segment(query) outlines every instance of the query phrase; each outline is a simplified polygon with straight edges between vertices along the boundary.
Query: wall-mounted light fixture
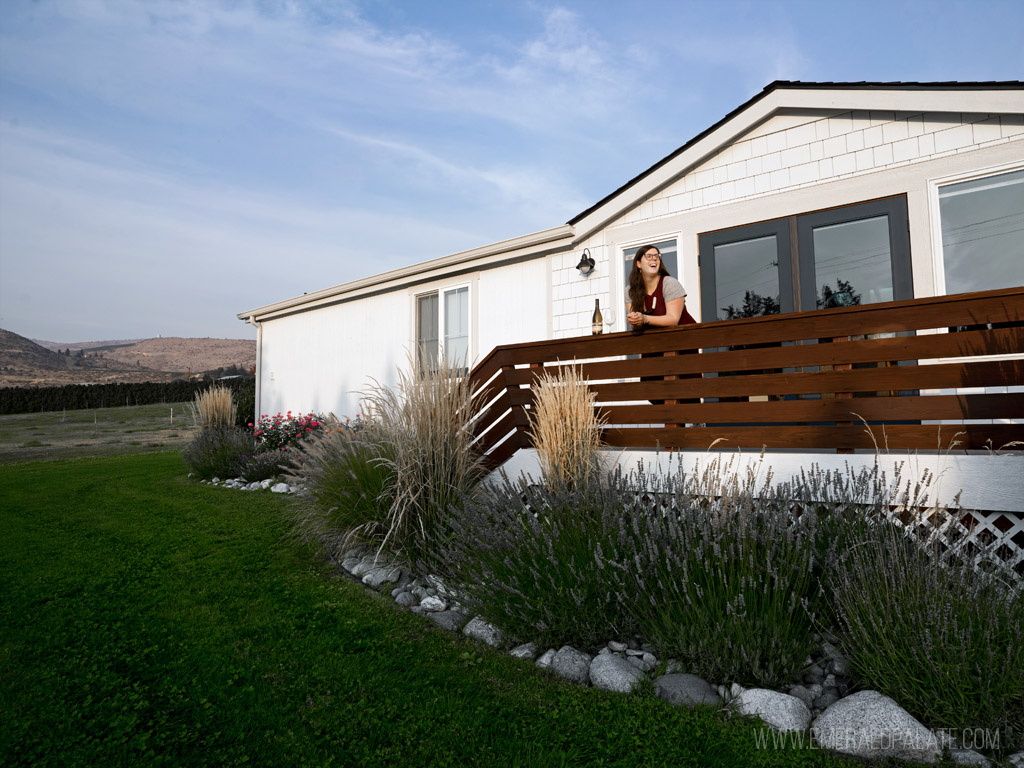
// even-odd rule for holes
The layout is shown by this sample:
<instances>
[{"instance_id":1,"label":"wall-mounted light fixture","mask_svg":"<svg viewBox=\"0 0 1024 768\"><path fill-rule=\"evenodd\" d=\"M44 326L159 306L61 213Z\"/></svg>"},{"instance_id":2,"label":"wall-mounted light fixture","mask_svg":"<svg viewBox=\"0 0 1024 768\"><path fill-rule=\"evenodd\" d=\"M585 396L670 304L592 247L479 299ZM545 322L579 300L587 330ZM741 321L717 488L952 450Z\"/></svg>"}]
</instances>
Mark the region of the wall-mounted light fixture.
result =
<instances>
[{"instance_id":1,"label":"wall-mounted light fixture","mask_svg":"<svg viewBox=\"0 0 1024 768\"><path fill-rule=\"evenodd\" d=\"M589 249L585 248L581 256L580 262L576 266L582 276L588 276L593 270L595 266L595 260L590 256Z\"/></svg>"}]
</instances>

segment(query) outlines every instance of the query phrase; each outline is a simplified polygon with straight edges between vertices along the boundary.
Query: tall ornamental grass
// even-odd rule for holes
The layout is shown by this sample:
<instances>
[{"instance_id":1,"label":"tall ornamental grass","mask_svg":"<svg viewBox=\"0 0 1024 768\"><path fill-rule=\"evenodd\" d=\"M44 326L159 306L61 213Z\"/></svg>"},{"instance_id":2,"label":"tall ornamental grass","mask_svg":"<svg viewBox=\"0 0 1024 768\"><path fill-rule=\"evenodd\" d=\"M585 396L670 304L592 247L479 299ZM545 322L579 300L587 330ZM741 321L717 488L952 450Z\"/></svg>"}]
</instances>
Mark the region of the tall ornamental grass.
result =
<instances>
[{"instance_id":1,"label":"tall ornamental grass","mask_svg":"<svg viewBox=\"0 0 1024 768\"><path fill-rule=\"evenodd\" d=\"M934 537L920 538L920 528L889 521L875 527L859 546L850 548L838 562L833 594L844 647L859 684L889 695L928 726L958 729L999 728L1021 740L1024 729L1024 603L1015 575L1008 569L977 567L995 559L979 559L969 546L960 546L961 552L950 553Z\"/></svg>"},{"instance_id":2,"label":"tall ornamental grass","mask_svg":"<svg viewBox=\"0 0 1024 768\"><path fill-rule=\"evenodd\" d=\"M575 366L565 366L557 373L541 372L533 389L534 403L529 412L529 433L540 460L544 482L552 489L583 489L597 481L602 472L600 445L600 431L607 421L598 415L596 408L596 396Z\"/></svg>"},{"instance_id":3,"label":"tall ornamental grass","mask_svg":"<svg viewBox=\"0 0 1024 768\"><path fill-rule=\"evenodd\" d=\"M364 394L364 401L378 424L388 448L378 461L391 473L387 493L391 502L382 522L386 530L382 545L407 557L412 565L418 564L445 535L450 507L459 505L463 497L472 490L482 475L481 459L473 448L470 424L474 415L474 388L467 376L460 375L463 368L441 359L435 371L420 365L410 356L408 368L399 371L397 387L393 389L376 383Z\"/></svg>"},{"instance_id":4,"label":"tall ornamental grass","mask_svg":"<svg viewBox=\"0 0 1024 768\"><path fill-rule=\"evenodd\" d=\"M362 419L358 430L336 422L326 424L322 430L302 446L302 458L290 473L308 492L296 497L297 527L302 538L321 543L334 553L350 542L381 546L388 532L386 521L392 501L393 471L388 463L393 457L393 444L377 422Z\"/></svg>"},{"instance_id":5,"label":"tall ornamental grass","mask_svg":"<svg viewBox=\"0 0 1024 768\"><path fill-rule=\"evenodd\" d=\"M222 386L214 386L197 394L194 399L189 405L193 418L194 425L199 429L205 429L213 427L221 427L226 428L235 426L237 412L231 390Z\"/></svg>"}]
</instances>

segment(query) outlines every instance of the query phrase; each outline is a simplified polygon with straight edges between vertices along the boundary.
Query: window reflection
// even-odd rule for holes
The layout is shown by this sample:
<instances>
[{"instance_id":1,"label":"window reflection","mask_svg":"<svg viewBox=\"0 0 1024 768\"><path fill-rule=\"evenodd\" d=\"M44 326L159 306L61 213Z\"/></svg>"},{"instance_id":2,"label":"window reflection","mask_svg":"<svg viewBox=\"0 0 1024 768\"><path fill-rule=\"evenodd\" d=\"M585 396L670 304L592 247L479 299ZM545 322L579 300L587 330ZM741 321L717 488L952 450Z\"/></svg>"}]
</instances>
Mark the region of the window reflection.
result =
<instances>
[{"instance_id":1,"label":"window reflection","mask_svg":"<svg viewBox=\"0 0 1024 768\"><path fill-rule=\"evenodd\" d=\"M946 293L956 293L1024 285L1024 170L943 186L939 190L942 248Z\"/></svg>"},{"instance_id":2,"label":"window reflection","mask_svg":"<svg viewBox=\"0 0 1024 768\"><path fill-rule=\"evenodd\" d=\"M818 227L813 230L814 264L817 308L826 308L867 304L893 300L893 288L888 216L880 216L871 218Z\"/></svg>"},{"instance_id":3,"label":"window reflection","mask_svg":"<svg viewBox=\"0 0 1024 768\"><path fill-rule=\"evenodd\" d=\"M714 246L716 289L716 319L731 319L776 314L780 313L778 266L778 248L775 234L764 237Z\"/></svg>"}]
</instances>

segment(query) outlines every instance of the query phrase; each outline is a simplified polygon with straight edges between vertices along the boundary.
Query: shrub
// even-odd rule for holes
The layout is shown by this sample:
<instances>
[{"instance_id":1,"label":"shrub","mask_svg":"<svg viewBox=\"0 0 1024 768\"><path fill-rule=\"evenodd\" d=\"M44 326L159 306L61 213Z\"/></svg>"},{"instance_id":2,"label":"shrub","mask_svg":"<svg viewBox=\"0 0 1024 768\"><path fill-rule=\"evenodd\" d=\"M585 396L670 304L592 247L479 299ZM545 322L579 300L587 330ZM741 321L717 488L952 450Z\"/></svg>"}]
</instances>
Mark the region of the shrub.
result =
<instances>
[{"instance_id":1,"label":"shrub","mask_svg":"<svg viewBox=\"0 0 1024 768\"><path fill-rule=\"evenodd\" d=\"M752 471L742 478L715 460L701 474L677 474L667 479L662 487L645 493L640 489L654 485L653 479L642 479L636 492L648 498L645 513L634 517L623 564L628 570L635 598L627 603L641 634L657 647L663 656L679 659L687 670L711 680L733 681L770 687L781 685L795 676L814 647L812 624L818 579L816 574L821 535L816 514L796 515L789 501L771 491L769 475L761 484Z\"/></svg>"},{"instance_id":2,"label":"shrub","mask_svg":"<svg viewBox=\"0 0 1024 768\"><path fill-rule=\"evenodd\" d=\"M474 390L468 377L459 375L461 368L442 360L437 370L427 370L411 360L409 368L399 371L397 391L376 383L364 394L387 448L378 461L390 471L389 496L392 502L386 515L384 545L407 556L414 566L423 559L438 540L443 538L450 507L459 504L463 495L472 489L482 474L480 460L473 449L470 423L474 414Z\"/></svg>"},{"instance_id":3,"label":"shrub","mask_svg":"<svg viewBox=\"0 0 1024 768\"><path fill-rule=\"evenodd\" d=\"M200 429L205 429L213 427L222 428L233 428L236 420L236 411L231 390L221 386L214 386L196 395L194 401L190 406L195 426Z\"/></svg>"},{"instance_id":4,"label":"shrub","mask_svg":"<svg viewBox=\"0 0 1024 768\"><path fill-rule=\"evenodd\" d=\"M449 575L458 586L460 599L473 606L477 613L517 638L552 644L570 643L583 647L630 634L634 629L623 605L622 566L608 559L621 550L629 528L624 498L628 497L615 482L605 488L595 482L573 488L530 485L525 477L514 483L506 478L502 483L486 489L451 512L449 539L437 550L441 563L430 563L434 570Z\"/></svg>"},{"instance_id":5,"label":"shrub","mask_svg":"<svg viewBox=\"0 0 1024 768\"><path fill-rule=\"evenodd\" d=\"M1024 600L1009 570L986 572L968 544L956 546L951 554L933 536L922 540L913 534L928 525L905 527L892 519L876 525L861 546L851 548L841 559L833 591L844 647L858 681L895 699L912 714L930 726L960 729L977 727L1000 728L1020 736L1024 722Z\"/></svg>"},{"instance_id":6,"label":"shrub","mask_svg":"<svg viewBox=\"0 0 1024 768\"><path fill-rule=\"evenodd\" d=\"M286 451L297 447L324 427L326 418L315 413L293 416L289 410L284 416L280 412L274 416L262 415L254 426L253 434L256 440L257 451Z\"/></svg>"},{"instance_id":7,"label":"shrub","mask_svg":"<svg viewBox=\"0 0 1024 768\"><path fill-rule=\"evenodd\" d=\"M308 490L305 495L296 497L298 529L303 538L320 541L333 551L349 540L381 546L387 533L386 519L391 505L392 470L385 460L392 457L390 443L378 426L367 420L358 419L345 425L335 424L318 433L303 447L301 460L291 473Z\"/></svg>"},{"instance_id":8,"label":"shrub","mask_svg":"<svg viewBox=\"0 0 1024 768\"><path fill-rule=\"evenodd\" d=\"M276 477L282 473L283 469L289 465L292 457L280 452L257 452L250 447L249 451L238 456L232 466L231 477L240 477L250 482L260 481ZM246 432L251 447L252 437Z\"/></svg>"},{"instance_id":9,"label":"shrub","mask_svg":"<svg viewBox=\"0 0 1024 768\"><path fill-rule=\"evenodd\" d=\"M534 391L534 403L529 412L530 434L541 464L544 482L553 489L586 487L601 474L600 431L606 421L599 417L596 408L596 397L575 367L569 365L554 375L546 371L538 377Z\"/></svg>"},{"instance_id":10,"label":"shrub","mask_svg":"<svg viewBox=\"0 0 1024 768\"><path fill-rule=\"evenodd\" d=\"M191 470L201 479L210 479L214 477L228 478L234 476L241 457L253 454L252 436L231 426L212 426L199 431L183 452L184 459Z\"/></svg>"},{"instance_id":11,"label":"shrub","mask_svg":"<svg viewBox=\"0 0 1024 768\"><path fill-rule=\"evenodd\" d=\"M252 426L256 408L255 401L255 383L252 381L247 381L237 386L235 391L236 413L235 426L239 428L252 432L254 426Z\"/></svg>"}]
</instances>

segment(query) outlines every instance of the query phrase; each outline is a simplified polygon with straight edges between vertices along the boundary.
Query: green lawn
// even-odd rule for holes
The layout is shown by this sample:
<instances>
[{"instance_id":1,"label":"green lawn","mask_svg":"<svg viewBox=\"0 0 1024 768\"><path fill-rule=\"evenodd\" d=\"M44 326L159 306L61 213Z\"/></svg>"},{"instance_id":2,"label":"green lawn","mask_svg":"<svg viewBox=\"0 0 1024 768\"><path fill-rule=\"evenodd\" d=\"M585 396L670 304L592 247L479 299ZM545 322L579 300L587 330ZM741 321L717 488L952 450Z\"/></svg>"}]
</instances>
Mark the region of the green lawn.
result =
<instances>
[{"instance_id":1,"label":"green lawn","mask_svg":"<svg viewBox=\"0 0 1024 768\"><path fill-rule=\"evenodd\" d=\"M719 713L672 708L648 693L629 697L567 685L525 663L447 634L327 568L288 534L285 497L201 486L186 479L184 464L175 452L0 466L0 765L108 766L127 765L521 766L849 765L817 750L756 750L754 723L728 721Z\"/></svg>"}]
</instances>

